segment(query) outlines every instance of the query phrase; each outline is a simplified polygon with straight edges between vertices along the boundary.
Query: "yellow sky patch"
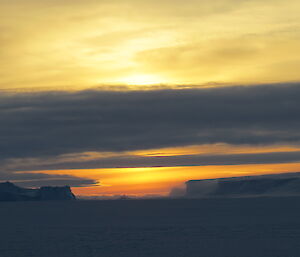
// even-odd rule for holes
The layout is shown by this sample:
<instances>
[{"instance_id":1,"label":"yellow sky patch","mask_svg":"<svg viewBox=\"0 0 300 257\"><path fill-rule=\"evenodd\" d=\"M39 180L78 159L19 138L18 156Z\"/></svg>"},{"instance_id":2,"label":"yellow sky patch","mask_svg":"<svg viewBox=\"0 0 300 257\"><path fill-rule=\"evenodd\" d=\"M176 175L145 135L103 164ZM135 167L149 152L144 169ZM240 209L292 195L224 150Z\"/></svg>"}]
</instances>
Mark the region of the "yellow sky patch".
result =
<instances>
[{"instance_id":1,"label":"yellow sky patch","mask_svg":"<svg viewBox=\"0 0 300 257\"><path fill-rule=\"evenodd\" d=\"M299 45L300 31L300 3L296 0L287 2L282 0L254 1L221 0L215 1L193 0L184 4L180 1L117 0L113 1L75 0L77 1L0 0L0 42L1 46L0 57L0 90L47 90L52 89L75 90L117 83L127 85L139 84L139 89L152 84L163 84L167 87L175 84L203 84L213 82L224 84L282 82L299 80L300 57L296 54L300 49Z\"/></svg>"}]
</instances>

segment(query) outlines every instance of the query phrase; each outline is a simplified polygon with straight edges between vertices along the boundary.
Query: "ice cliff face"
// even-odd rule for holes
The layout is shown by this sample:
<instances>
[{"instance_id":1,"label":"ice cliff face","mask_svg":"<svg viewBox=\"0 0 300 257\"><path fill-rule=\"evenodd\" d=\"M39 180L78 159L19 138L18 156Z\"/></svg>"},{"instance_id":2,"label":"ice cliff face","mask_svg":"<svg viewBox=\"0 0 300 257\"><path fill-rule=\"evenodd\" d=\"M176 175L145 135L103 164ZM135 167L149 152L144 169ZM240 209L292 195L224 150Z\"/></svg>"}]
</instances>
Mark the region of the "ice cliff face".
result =
<instances>
[{"instance_id":1,"label":"ice cliff face","mask_svg":"<svg viewBox=\"0 0 300 257\"><path fill-rule=\"evenodd\" d=\"M195 198L202 197L234 197L257 196L287 196L300 195L300 173L294 173L292 174L269 175L261 176L240 177L232 178L211 179L203 180L191 180L186 183L186 196Z\"/></svg>"},{"instance_id":2,"label":"ice cliff face","mask_svg":"<svg viewBox=\"0 0 300 257\"><path fill-rule=\"evenodd\" d=\"M22 188L15 185L9 182L0 183L0 201L22 201L33 200L37 201L60 200L74 200L76 199L69 186L61 187L42 187L38 189L32 189Z\"/></svg>"},{"instance_id":3,"label":"ice cliff face","mask_svg":"<svg viewBox=\"0 0 300 257\"><path fill-rule=\"evenodd\" d=\"M69 186L64 186L66 187L42 187L39 189L38 196L39 200L75 200L75 197L71 190Z\"/></svg>"}]
</instances>

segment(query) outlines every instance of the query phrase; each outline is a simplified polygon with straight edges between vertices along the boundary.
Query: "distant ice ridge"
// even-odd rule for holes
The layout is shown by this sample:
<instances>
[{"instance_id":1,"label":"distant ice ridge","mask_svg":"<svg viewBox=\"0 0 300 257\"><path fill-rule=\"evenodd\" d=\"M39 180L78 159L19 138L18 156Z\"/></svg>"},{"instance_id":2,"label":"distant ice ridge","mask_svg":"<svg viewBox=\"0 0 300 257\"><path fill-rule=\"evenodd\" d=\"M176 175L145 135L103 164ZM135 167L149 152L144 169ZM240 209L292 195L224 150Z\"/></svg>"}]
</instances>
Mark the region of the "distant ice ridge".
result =
<instances>
[{"instance_id":1,"label":"distant ice ridge","mask_svg":"<svg viewBox=\"0 0 300 257\"><path fill-rule=\"evenodd\" d=\"M197 180L191 180L186 182L186 197L193 198L220 197L236 197L259 196L300 196L300 173L288 173L286 174L267 175L257 176L237 177L213 179Z\"/></svg>"},{"instance_id":2,"label":"distant ice ridge","mask_svg":"<svg viewBox=\"0 0 300 257\"><path fill-rule=\"evenodd\" d=\"M21 201L34 200L38 201L61 200L75 200L76 198L72 192L69 186L59 187L43 187L36 189L32 189L22 188L17 186L12 183L8 182L3 182L5 183L0 183L0 201Z\"/></svg>"}]
</instances>

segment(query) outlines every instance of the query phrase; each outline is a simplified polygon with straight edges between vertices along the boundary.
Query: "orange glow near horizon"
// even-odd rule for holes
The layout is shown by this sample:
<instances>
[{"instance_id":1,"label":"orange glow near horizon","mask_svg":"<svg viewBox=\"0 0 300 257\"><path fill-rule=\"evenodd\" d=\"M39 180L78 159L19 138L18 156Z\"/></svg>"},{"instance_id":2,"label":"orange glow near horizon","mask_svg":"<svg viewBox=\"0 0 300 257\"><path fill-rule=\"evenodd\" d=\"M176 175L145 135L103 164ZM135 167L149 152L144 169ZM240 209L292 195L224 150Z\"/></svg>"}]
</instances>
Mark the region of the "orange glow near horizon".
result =
<instances>
[{"instance_id":1,"label":"orange glow near horizon","mask_svg":"<svg viewBox=\"0 0 300 257\"><path fill-rule=\"evenodd\" d=\"M36 171L36 173L57 174L71 175L81 177L98 180L100 185L96 186L86 187L75 187L71 190L77 195L85 195L89 196L96 195L145 195L150 195L154 194L163 195L167 195L173 187L182 187L187 180L196 179L209 179L213 178L243 176L255 175L272 174L292 172L296 172L300 171L300 163L288 163L286 164L270 164L248 165L205 166L171 167L132 168L97 169L81 170L68 170L46 171Z\"/></svg>"},{"instance_id":2,"label":"orange glow near horizon","mask_svg":"<svg viewBox=\"0 0 300 257\"><path fill-rule=\"evenodd\" d=\"M177 166L175 162L172 167L132 167L99 168L60 170L51 170L33 171L36 173L40 173L64 175L68 175L100 181L97 186L81 187L74 187L73 190L77 195L137 195L154 194L165 195L174 187L182 187L185 181L192 179L205 179L236 176L242 176L266 174L290 172L295 172L300 171L300 163L274 164L223 165L201 166ZM295 152L300 151L299 147L291 145L249 146L251 145L235 146L222 143L218 144L196 145L155 149L118 152L88 152L76 154L68 154L62 155L60 159L48 160L50 159L42 160L35 159L28 162L29 168L32 164L32 162L43 165L44 164L71 162L88 163L91 161L105 160L107 158L128 158L133 160L136 158L141 158L166 157L178 156L182 158L189 155L209 156L209 155L252 154L256 154L286 152ZM27 164L22 161L23 166ZM10 168L14 168L13 163ZM128 165L131 165L129 160Z\"/></svg>"},{"instance_id":3,"label":"orange glow near horizon","mask_svg":"<svg viewBox=\"0 0 300 257\"><path fill-rule=\"evenodd\" d=\"M156 156L169 156L192 155L205 155L214 154L218 155L218 154L222 155L237 154L251 154L283 152L293 152L300 151L300 149L298 146L284 145L259 146L255 146L247 145L249 146L241 145L243 146L224 144L226 143L220 143L218 144L194 145L178 147L173 147L156 149L142 150L126 152L126 154L130 154L134 155L147 157Z\"/></svg>"}]
</instances>

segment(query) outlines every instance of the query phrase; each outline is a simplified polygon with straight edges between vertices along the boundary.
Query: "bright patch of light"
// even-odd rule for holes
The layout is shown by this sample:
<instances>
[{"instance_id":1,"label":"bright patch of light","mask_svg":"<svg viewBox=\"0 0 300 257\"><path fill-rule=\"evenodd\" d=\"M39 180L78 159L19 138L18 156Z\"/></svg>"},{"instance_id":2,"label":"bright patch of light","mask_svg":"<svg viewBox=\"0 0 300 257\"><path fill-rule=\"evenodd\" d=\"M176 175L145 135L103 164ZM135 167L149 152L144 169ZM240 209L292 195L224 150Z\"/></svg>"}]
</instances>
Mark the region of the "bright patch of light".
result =
<instances>
[{"instance_id":1,"label":"bright patch of light","mask_svg":"<svg viewBox=\"0 0 300 257\"><path fill-rule=\"evenodd\" d=\"M157 76L153 75L141 74L135 74L137 75L133 75L119 79L118 82L123 84L130 85L156 85L165 83L165 81L161 78Z\"/></svg>"}]
</instances>

